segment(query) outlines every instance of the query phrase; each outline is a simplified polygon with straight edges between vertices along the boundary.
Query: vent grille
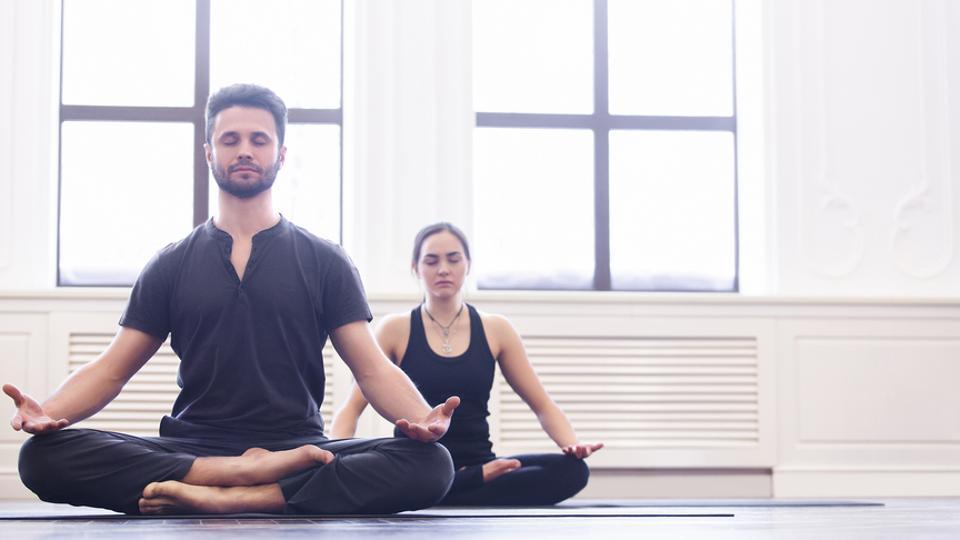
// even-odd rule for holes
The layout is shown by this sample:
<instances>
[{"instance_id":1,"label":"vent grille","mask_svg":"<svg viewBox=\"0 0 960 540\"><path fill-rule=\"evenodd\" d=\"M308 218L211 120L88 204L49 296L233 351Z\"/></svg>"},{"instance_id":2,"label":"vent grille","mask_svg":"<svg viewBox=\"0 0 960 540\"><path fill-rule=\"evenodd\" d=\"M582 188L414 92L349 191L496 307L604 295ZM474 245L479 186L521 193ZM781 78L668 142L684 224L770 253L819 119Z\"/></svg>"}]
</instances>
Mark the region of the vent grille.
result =
<instances>
[{"instance_id":1,"label":"vent grille","mask_svg":"<svg viewBox=\"0 0 960 540\"><path fill-rule=\"evenodd\" d=\"M170 412L179 391L176 381L179 359L169 346L169 342L165 342L156 354L125 386L121 393L109 404L94 416L76 425L81 427L127 433L140 436L157 436L161 417ZM95 359L105 350L113 338L113 333L71 333L69 337L69 352L68 369L71 374L82 366ZM335 352L329 342L322 353L326 380L324 400L320 410L325 422L328 426L333 410L333 372L332 365Z\"/></svg>"},{"instance_id":2,"label":"vent grille","mask_svg":"<svg viewBox=\"0 0 960 540\"><path fill-rule=\"evenodd\" d=\"M600 338L524 337L525 345L531 361L546 389L569 417L580 439L585 442L600 441L613 448L682 447L686 448L753 447L759 444L759 370L756 337L710 338ZM512 452L555 448L528 407L500 377L499 444L502 449Z\"/></svg>"}]
</instances>

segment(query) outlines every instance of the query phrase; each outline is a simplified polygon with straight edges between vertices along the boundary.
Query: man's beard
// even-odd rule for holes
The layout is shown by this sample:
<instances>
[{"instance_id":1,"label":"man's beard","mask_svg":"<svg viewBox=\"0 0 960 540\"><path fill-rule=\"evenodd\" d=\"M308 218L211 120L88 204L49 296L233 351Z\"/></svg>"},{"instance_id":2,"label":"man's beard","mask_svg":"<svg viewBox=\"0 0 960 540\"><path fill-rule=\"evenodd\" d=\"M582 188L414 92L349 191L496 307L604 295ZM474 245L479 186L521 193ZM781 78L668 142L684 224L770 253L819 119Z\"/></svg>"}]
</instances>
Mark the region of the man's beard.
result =
<instances>
[{"instance_id":1,"label":"man's beard","mask_svg":"<svg viewBox=\"0 0 960 540\"><path fill-rule=\"evenodd\" d=\"M272 187L280 167L280 162L278 159L270 168L264 169L252 163L240 163L225 169L212 163L210 169L220 189L240 199L249 199ZM250 184L243 184L230 179L230 174L237 168L253 169L259 174L260 178L257 182ZM252 170L250 174L255 174Z\"/></svg>"}]
</instances>

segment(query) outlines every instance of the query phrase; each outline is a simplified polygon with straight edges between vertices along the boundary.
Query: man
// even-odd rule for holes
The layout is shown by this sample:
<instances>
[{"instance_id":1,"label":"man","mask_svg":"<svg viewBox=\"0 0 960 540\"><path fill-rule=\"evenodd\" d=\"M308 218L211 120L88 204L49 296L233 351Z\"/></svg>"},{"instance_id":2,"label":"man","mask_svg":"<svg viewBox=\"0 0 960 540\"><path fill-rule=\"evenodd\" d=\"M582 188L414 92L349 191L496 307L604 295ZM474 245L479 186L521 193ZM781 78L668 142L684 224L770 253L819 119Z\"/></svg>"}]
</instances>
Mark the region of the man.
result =
<instances>
[{"instance_id":1,"label":"man","mask_svg":"<svg viewBox=\"0 0 960 540\"><path fill-rule=\"evenodd\" d=\"M442 498L453 479L452 463L446 450L434 442L447 430L457 397L431 410L406 376L383 356L369 330L370 313L357 272L341 249L295 226L273 210L271 186L285 159L286 108L281 99L265 87L236 85L221 89L207 101L206 158L219 186L219 213L182 240L163 249L145 267L134 286L117 335L101 356L72 375L41 405L10 384L2 388L17 404L11 427L35 434L21 449L19 469L23 482L43 500L101 507L127 513L387 513L430 506ZM168 334L181 362L178 379L181 389L171 414L162 419L159 438L141 438L119 433L62 428L91 416L116 397L126 382L153 356ZM327 441L319 411L325 383L321 353L328 334L370 402L409 438Z\"/></svg>"}]
</instances>

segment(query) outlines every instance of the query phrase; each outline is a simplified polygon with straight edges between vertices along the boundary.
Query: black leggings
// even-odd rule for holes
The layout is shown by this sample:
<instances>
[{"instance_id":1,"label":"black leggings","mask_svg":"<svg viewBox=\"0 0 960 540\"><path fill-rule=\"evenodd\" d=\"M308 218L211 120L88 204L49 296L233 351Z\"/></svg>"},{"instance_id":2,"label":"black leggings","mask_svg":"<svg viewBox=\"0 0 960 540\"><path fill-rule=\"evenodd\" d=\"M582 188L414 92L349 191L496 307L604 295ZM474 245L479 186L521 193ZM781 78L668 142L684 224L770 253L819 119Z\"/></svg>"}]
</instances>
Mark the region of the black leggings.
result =
<instances>
[{"instance_id":1,"label":"black leggings","mask_svg":"<svg viewBox=\"0 0 960 540\"><path fill-rule=\"evenodd\" d=\"M453 478L452 461L446 449L437 444L427 444L404 438L326 440L321 437L268 442L230 442L168 437L140 437L119 433L85 429L69 429L29 438L21 448L19 469L22 482L44 501L104 508L130 514L139 514L138 501L145 486L151 482L183 479L198 456L237 456L253 446L275 451L313 444L336 455L332 462L302 471L279 481L286 503L284 512L290 514L340 514L387 513L424 508L437 503L449 489Z\"/></svg>"},{"instance_id":2,"label":"black leggings","mask_svg":"<svg viewBox=\"0 0 960 540\"><path fill-rule=\"evenodd\" d=\"M439 504L453 506L533 506L552 505L571 497L584 488L589 478L589 469L583 460L563 454L527 454L507 457L502 459L517 459L523 465L519 468L484 484L482 474L482 464L464 467L457 471L453 485L447 495Z\"/></svg>"}]
</instances>

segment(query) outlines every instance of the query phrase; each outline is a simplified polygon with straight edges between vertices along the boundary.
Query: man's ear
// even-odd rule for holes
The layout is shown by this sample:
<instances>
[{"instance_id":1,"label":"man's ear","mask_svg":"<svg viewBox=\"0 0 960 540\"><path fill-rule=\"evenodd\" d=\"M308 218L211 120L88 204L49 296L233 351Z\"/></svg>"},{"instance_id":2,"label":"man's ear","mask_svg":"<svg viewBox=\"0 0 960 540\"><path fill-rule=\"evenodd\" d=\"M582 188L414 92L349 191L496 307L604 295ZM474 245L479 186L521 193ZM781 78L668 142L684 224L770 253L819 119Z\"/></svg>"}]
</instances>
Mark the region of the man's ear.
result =
<instances>
[{"instance_id":1,"label":"man's ear","mask_svg":"<svg viewBox=\"0 0 960 540\"><path fill-rule=\"evenodd\" d=\"M278 168L281 168L285 162L286 147L285 146L281 146L278 157Z\"/></svg>"},{"instance_id":2,"label":"man's ear","mask_svg":"<svg viewBox=\"0 0 960 540\"><path fill-rule=\"evenodd\" d=\"M205 157L208 164L212 163L212 148L210 144L208 143L204 143L203 147L204 149Z\"/></svg>"}]
</instances>

